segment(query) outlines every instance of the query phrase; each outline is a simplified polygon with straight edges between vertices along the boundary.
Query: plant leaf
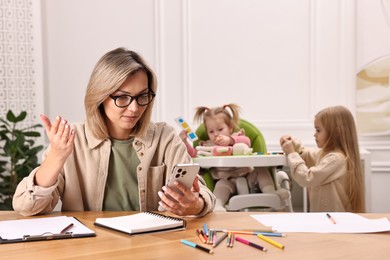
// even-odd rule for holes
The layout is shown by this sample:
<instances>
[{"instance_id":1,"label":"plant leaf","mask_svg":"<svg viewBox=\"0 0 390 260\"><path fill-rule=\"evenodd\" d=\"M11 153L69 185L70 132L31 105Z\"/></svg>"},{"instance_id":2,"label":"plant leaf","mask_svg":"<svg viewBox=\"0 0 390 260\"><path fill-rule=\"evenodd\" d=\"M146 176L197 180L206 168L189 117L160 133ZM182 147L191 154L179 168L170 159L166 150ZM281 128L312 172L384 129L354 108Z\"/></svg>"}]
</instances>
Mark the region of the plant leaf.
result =
<instances>
[{"instance_id":1,"label":"plant leaf","mask_svg":"<svg viewBox=\"0 0 390 260\"><path fill-rule=\"evenodd\" d=\"M9 110L6 115L7 120L13 123L14 123L18 122L16 121L16 117L12 111L10 110Z\"/></svg>"},{"instance_id":2,"label":"plant leaf","mask_svg":"<svg viewBox=\"0 0 390 260\"><path fill-rule=\"evenodd\" d=\"M26 118L27 114L27 112L26 111L22 111L16 118L16 122L20 122L24 120Z\"/></svg>"},{"instance_id":3,"label":"plant leaf","mask_svg":"<svg viewBox=\"0 0 390 260\"><path fill-rule=\"evenodd\" d=\"M24 135L28 137L39 137L42 135L38 132L34 131L27 131L23 132Z\"/></svg>"},{"instance_id":4,"label":"plant leaf","mask_svg":"<svg viewBox=\"0 0 390 260\"><path fill-rule=\"evenodd\" d=\"M27 113L28 112L22 111L17 117L10 109L6 116L6 120L0 118L0 189L0 209L12 209L12 198L17 185L21 179L30 174L31 171L39 165L37 154L44 148L42 145L34 146L35 142L34 139L42 135L33 129L37 127L43 127L39 124L35 124L21 129L17 127L18 123L26 119Z\"/></svg>"}]
</instances>

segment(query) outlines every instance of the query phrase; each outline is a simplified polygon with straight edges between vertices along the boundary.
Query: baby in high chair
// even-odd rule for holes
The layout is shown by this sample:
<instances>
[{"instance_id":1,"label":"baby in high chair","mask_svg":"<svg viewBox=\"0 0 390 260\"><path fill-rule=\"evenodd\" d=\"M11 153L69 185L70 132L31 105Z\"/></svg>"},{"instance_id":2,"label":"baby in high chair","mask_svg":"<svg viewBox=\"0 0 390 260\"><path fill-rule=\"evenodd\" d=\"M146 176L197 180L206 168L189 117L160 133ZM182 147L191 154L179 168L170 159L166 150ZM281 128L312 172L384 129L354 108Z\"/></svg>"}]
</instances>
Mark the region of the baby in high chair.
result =
<instances>
[{"instance_id":1,"label":"baby in high chair","mask_svg":"<svg viewBox=\"0 0 390 260\"><path fill-rule=\"evenodd\" d=\"M245 134L245 130L238 127L240 107L234 103L212 108L204 107L197 107L194 120L199 122L203 121L209 140L205 141L200 141L199 146L194 148L187 140L187 130L180 131L180 137L186 145L189 154L193 157L200 155L233 155L235 151L240 151L240 153L250 154L252 152L250 139ZM260 190L264 193L277 193L283 198L289 194L279 194L280 192L275 190L274 182L267 168L239 167L214 167L210 169L212 177L216 182L215 187L213 191L217 199L214 211L226 211L225 205L231 196L237 193L236 186L236 181L238 177L246 177L250 186L254 183L258 183Z\"/></svg>"}]
</instances>

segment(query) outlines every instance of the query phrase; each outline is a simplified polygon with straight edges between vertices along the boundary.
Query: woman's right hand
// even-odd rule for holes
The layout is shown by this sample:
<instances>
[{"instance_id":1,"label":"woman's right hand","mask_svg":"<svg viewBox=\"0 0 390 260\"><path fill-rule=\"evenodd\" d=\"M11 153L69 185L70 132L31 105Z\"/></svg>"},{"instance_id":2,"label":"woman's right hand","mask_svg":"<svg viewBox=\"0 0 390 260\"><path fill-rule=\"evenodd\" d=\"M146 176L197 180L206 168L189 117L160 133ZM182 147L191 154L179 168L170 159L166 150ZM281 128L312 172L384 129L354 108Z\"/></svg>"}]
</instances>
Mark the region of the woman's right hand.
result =
<instances>
[{"instance_id":1,"label":"woman's right hand","mask_svg":"<svg viewBox=\"0 0 390 260\"><path fill-rule=\"evenodd\" d=\"M44 115L41 115L41 120L44 126L47 135L50 142L50 149L45 160L42 163L36 174L35 178L36 184L40 186L47 187L51 186L55 183L60 172L66 160L73 150L75 135L74 130L72 130L68 122L57 115L56 119L52 123L49 118Z\"/></svg>"},{"instance_id":2,"label":"woman's right hand","mask_svg":"<svg viewBox=\"0 0 390 260\"><path fill-rule=\"evenodd\" d=\"M50 152L57 158L65 162L66 158L70 155L73 149L74 137L75 137L74 132L67 121L63 119L59 116L56 117L55 121L51 122L49 118L44 115L41 115L41 120L44 126L47 135L50 142L51 148Z\"/></svg>"}]
</instances>

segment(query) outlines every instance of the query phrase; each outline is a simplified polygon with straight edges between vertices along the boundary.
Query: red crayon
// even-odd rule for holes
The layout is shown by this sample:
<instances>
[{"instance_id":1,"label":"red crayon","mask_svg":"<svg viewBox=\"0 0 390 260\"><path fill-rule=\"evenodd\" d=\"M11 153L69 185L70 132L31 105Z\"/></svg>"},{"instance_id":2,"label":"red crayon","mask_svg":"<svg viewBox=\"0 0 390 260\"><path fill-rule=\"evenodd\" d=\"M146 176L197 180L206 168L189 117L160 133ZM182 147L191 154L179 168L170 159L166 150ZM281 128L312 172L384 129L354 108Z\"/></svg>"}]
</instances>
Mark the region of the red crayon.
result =
<instances>
[{"instance_id":1,"label":"red crayon","mask_svg":"<svg viewBox=\"0 0 390 260\"><path fill-rule=\"evenodd\" d=\"M235 239L240 242L250 246L258 249L264 252L265 252L268 250L262 246L246 240L242 238L238 237L235 238Z\"/></svg>"}]
</instances>

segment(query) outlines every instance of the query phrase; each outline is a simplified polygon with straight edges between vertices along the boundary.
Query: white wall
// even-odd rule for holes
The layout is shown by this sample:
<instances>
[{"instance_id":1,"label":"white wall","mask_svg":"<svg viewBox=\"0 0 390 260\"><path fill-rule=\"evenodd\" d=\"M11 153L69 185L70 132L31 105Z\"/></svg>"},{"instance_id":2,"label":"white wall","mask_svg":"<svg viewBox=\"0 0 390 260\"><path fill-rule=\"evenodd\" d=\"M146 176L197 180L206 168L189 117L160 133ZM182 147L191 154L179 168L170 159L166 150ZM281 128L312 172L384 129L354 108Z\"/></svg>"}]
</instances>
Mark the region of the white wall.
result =
<instances>
[{"instance_id":1,"label":"white wall","mask_svg":"<svg viewBox=\"0 0 390 260\"><path fill-rule=\"evenodd\" d=\"M277 0L273 1L259 0L199 0L195 1L121 0L108 1L82 0L62 0L52 1L42 0L45 71L46 112L52 117L60 114L72 121L84 120L83 99L86 85L92 68L99 57L107 51L119 46L124 46L140 52L154 66L159 78L159 86L155 119L173 122L173 118L180 114L191 121L195 106L201 105L214 106L234 101L243 107L242 116L253 122L262 129L269 144L275 146L281 134L292 132L313 143L312 118L318 110L329 105L342 104L354 109L354 30L354 1L337 1Z\"/></svg>"},{"instance_id":2,"label":"white wall","mask_svg":"<svg viewBox=\"0 0 390 260\"><path fill-rule=\"evenodd\" d=\"M263 132L267 141L269 150L279 150L278 142L280 135L288 133L295 135L309 145L313 145L313 115L325 106L340 104L355 110L356 38L362 42L365 35L357 34L357 20L361 15L362 1L366 4L372 1L336 0L199 0L195 1L183 0L41 0L44 77L44 112L53 118L60 114L72 122L84 120L83 101L86 85L95 62L107 51L120 46L127 47L141 53L157 72L159 84L154 115L155 120L174 123L173 119L181 114L191 122L195 107L200 105L213 106L234 102L242 107L242 116L257 125ZM388 181L390 168L381 164L386 170L382 175ZM380 205L374 209L381 212L386 205Z\"/></svg>"},{"instance_id":3,"label":"white wall","mask_svg":"<svg viewBox=\"0 0 390 260\"><path fill-rule=\"evenodd\" d=\"M60 114L71 121L81 121L85 118L83 101L86 87L92 68L100 57L107 51L121 46L125 46L142 53L149 62L155 65L156 61L155 55L156 51L155 8L153 1L120 0L108 1L82 0L68 0L50 1L42 0L42 8L43 44L45 92L45 112L53 118Z\"/></svg>"}]
</instances>

